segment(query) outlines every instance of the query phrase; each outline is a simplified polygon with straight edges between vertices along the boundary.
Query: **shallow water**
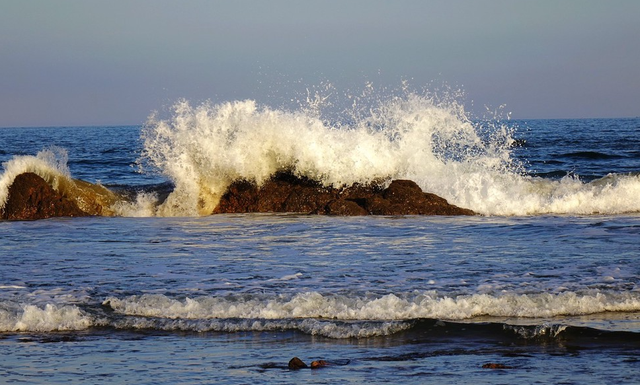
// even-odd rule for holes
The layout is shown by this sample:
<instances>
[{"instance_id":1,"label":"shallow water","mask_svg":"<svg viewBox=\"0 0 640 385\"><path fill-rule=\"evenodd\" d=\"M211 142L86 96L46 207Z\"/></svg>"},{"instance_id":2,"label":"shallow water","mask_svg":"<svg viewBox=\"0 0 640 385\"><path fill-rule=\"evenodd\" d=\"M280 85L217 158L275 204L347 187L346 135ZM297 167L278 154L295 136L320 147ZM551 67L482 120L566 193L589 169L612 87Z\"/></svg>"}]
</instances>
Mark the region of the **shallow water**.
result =
<instances>
[{"instance_id":1,"label":"shallow water","mask_svg":"<svg viewBox=\"0 0 640 385\"><path fill-rule=\"evenodd\" d=\"M23 380L35 382L173 383L266 382L280 383L315 382L364 382L459 383L471 380L484 383L524 381L528 382L625 383L638 371L640 347L640 293L638 289L637 237L640 233L640 217L549 217L507 218L393 217L341 218L292 215L221 215L201 218L102 218L56 219L33 222L1 222L3 267L1 296L4 336L0 342L6 355L0 368L8 382ZM296 355L308 363L316 358L349 363L316 370L288 371L285 364ZM515 368L507 370L482 369L482 364L496 362ZM127 301L128 307L105 304L106 299ZM628 307L627 311L603 312L602 307Z\"/></svg>"},{"instance_id":2,"label":"shallow water","mask_svg":"<svg viewBox=\"0 0 640 385\"><path fill-rule=\"evenodd\" d=\"M637 349L608 349L604 355L602 348L526 345L506 347L491 341L475 345L469 342L447 343L442 344L429 341L404 345L387 345L382 341L350 341L341 343L312 336L282 333L258 333L186 335L172 334L110 333L61 341L23 340L0 340L3 350L9 358L2 365L4 382L9 383L177 383L364 383L387 383L392 382L454 384L473 382L478 383L634 383L638 369ZM336 357L350 361L344 366L331 366L316 370L288 371L285 362L296 354L308 362L317 357L328 359ZM513 369L491 370L480 367L485 362L499 362L511 365Z\"/></svg>"}]
</instances>

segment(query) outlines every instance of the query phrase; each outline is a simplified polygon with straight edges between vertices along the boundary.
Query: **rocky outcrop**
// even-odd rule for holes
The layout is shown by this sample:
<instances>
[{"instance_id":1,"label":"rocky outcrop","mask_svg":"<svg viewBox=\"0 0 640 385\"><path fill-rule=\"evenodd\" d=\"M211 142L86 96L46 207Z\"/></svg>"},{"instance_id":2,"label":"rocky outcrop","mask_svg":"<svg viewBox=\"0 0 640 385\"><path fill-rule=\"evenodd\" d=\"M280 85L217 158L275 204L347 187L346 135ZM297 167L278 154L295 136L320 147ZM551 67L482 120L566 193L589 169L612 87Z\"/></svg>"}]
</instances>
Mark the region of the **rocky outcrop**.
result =
<instances>
[{"instance_id":1,"label":"rocky outcrop","mask_svg":"<svg viewBox=\"0 0 640 385\"><path fill-rule=\"evenodd\" d=\"M80 209L74 201L67 198L54 189L42 178L34 173L24 173L17 176L9 188L7 200L0 213L1 219L16 220L32 220L66 216L74 217L90 215Z\"/></svg>"},{"instance_id":2,"label":"rocky outcrop","mask_svg":"<svg viewBox=\"0 0 640 385\"><path fill-rule=\"evenodd\" d=\"M288 368L291 370L297 370L309 367L302 361L302 360L297 357L295 357L291 359L288 364Z\"/></svg>"},{"instance_id":3,"label":"rocky outcrop","mask_svg":"<svg viewBox=\"0 0 640 385\"><path fill-rule=\"evenodd\" d=\"M340 365L346 365L350 363L350 360L346 359L337 360L333 361L319 360L312 361L309 366L305 363L298 357L293 357L289 362L287 367L291 370L296 370L309 368L313 369L317 369L329 366Z\"/></svg>"},{"instance_id":4,"label":"rocky outcrop","mask_svg":"<svg viewBox=\"0 0 640 385\"><path fill-rule=\"evenodd\" d=\"M449 204L446 200L433 194L424 193L415 182L408 180L393 180L387 188L375 183L366 185L358 184L342 188L326 187L316 181L288 173L278 173L261 186L244 180L236 181L229 186L213 213L280 213L284 212L346 216L371 215L474 215L473 211ZM0 210L0 219L17 220L30 220L64 216L115 215L111 208L115 203L127 199L114 193L100 185L69 178L62 178L51 184L35 173L24 173L17 176L9 188L6 204ZM53 183L57 189L52 188Z\"/></svg>"},{"instance_id":5,"label":"rocky outcrop","mask_svg":"<svg viewBox=\"0 0 640 385\"><path fill-rule=\"evenodd\" d=\"M473 211L449 204L446 200L433 194L424 193L415 182L408 180L394 180L386 189L377 184L364 185L358 184L339 189L323 186L318 182L302 177L298 177L288 173L278 173L260 187L254 183L242 180L234 182L226 191L213 213L289 212L348 216L365 215L474 215Z\"/></svg>"}]
</instances>

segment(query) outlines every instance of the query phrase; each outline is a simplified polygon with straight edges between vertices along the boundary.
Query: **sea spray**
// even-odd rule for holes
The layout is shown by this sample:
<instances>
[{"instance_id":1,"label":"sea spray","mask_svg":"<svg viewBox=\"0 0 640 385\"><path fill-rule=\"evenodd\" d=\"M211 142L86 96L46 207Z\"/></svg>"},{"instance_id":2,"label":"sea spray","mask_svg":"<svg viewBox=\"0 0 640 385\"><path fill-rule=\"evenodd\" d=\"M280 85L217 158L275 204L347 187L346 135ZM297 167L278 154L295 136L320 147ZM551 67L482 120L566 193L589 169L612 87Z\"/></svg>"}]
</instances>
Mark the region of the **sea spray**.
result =
<instances>
[{"instance_id":1,"label":"sea spray","mask_svg":"<svg viewBox=\"0 0 640 385\"><path fill-rule=\"evenodd\" d=\"M210 213L229 184L234 180L243 179L261 184L276 172L285 170L333 186L411 178L425 191L440 195L453 204L487 215L594 214L620 214L640 211L640 175L613 175L586 184L576 175L557 180L528 176L523 165L513 157L516 126L498 118L473 120L456 97L437 97L431 93L402 92L382 98L371 91L365 95L371 100L360 100L340 116L323 119L321 103L330 103L326 97L307 97L307 105L292 111L261 106L251 100L227 102L219 104L205 103L195 106L183 100L175 104L171 119L149 118L143 130L144 148L142 162L158 171L175 184L175 190L157 211L157 215L200 215Z\"/></svg>"},{"instance_id":2,"label":"sea spray","mask_svg":"<svg viewBox=\"0 0 640 385\"><path fill-rule=\"evenodd\" d=\"M16 156L10 160L3 163L4 172L0 177L0 209L5 205L8 198L9 189L17 175L29 172L37 174L50 184L54 189L58 189L60 185L70 180L70 172L67 165L68 155L66 150L59 147L53 146L39 152L36 156L24 155L26 156Z\"/></svg>"},{"instance_id":3,"label":"sea spray","mask_svg":"<svg viewBox=\"0 0 640 385\"><path fill-rule=\"evenodd\" d=\"M59 147L53 146L41 151L35 156L28 155L16 156L3 164L4 172L0 177L0 209L4 208L9 196L9 189L18 175L25 173L33 173L39 176L54 189L67 198L74 201L83 212L92 215L113 215L112 206L121 200L116 194L99 184L94 184L72 178L67 164L68 158L67 150Z\"/></svg>"},{"instance_id":4,"label":"sea spray","mask_svg":"<svg viewBox=\"0 0 640 385\"><path fill-rule=\"evenodd\" d=\"M486 215L527 215L560 214L578 215L640 213L640 176L637 172L609 175L586 182L574 174L558 179L543 178L527 173L523 164L514 157L515 135L521 135L514 124L497 116L486 119L475 119L466 111L458 93L411 92L405 89L383 96L370 86L360 96L346 98L353 102L349 109L327 113L322 106L337 104L330 99L337 94L316 95L311 91L296 109L274 108L248 100L193 105L185 100L177 101L167 119L152 114L143 127L141 133L142 150L138 161L144 173L157 173L170 182L172 189L170 193L156 191L152 188L141 189L137 196L127 187L131 199L117 199L105 189L73 180L66 164L65 149L46 149L34 156L16 156L3 164L4 171L0 178L0 209L6 203L9 187L17 174L33 171L57 189L66 188L65 194L76 200L82 209L96 215L143 216L195 216L211 214L228 186L234 181L241 179L261 184L280 170L338 187L355 183L388 182L394 179L412 179L425 191L439 195L452 204Z\"/></svg>"},{"instance_id":5,"label":"sea spray","mask_svg":"<svg viewBox=\"0 0 640 385\"><path fill-rule=\"evenodd\" d=\"M286 171L318 181L325 185L339 186L404 178L420 180L422 187L434 192L439 183L452 175L460 179L472 171L502 173L512 162L507 149L509 140L504 138L487 143L477 132L478 126L469 120L460 104L439 105L429 96L409 94L404 97L392 97L369 110L369 115L350 113L345 121L332 123L322 119L316 107L289 111L261 106L251 100L228 102L220 104L203 103L195 107L183 99L174 106L172 118L163 120L151 115L143 130L144 149L141 163L151 166L173 182L176 189L158 209L158 215L203 215L211 212L230 183L240 178L261 184L277 171Z\"/></svg>"}]
</instances>

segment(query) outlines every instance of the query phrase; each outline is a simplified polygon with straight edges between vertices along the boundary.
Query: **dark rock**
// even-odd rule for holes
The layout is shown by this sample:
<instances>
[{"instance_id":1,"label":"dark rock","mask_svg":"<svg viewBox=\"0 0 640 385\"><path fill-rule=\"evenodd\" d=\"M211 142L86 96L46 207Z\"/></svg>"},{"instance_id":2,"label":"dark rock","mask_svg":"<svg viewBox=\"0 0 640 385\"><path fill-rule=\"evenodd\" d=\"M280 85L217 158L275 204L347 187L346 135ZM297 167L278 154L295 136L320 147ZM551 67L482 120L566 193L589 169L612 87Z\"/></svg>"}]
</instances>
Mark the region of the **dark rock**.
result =
<instances>
[{"instance_id":1,"label":"dark rock","mask_svg":"<svg viewBox=\"0 0 640 385\"><path fill-rule=\"evenodd\" d=\"M111 216L115 214L110 207L115 203L123 200L123 197L116 194L103 186L99 184L94 184L78 179L63 179L58 181L60 191L63 196L74 200L80 209L89 215Z\"/></svg>"},{"instance_id":2,"label":"dark rock","mask_svg":"<svg viewBox=\"0 0 640 385\"><path fill-rule=\"evenodd\" d=\"M316 369L327 366L330 364L327 361L323 360L318 360L311 362L311 364L310 365L311 369Z\"/></svg>"},{"instance_id":3,"label":"dark rock","mask_svg":"<svg viewBox=\"0 0 640 385\"><path fill-rule=\"evenodd\" d=\"M383 193L383 197L391 203L391 211L397 214L408 215L473 215L474 213L470 210L462 209L456 206L448 204L446 200L434 194L424 193L415 182L408 180L394 180L390 185Z\"/></svg>"},{"instance_id":4,"label":"dark rock","mask_svg":"<svg viewBox=\"0 0 640 385\"><path fill-rule=\"evenodd\" d=\"M378 182L368 185L356 184L341 189L323 186L317 181L283 172L275 175L260 187L254 183L243 180L232 183L222 197L213 213L282 212L289 212L352 216L363 215L474 215L473 211L449 204L446 200L433 194L424 193L415 182L407 180L394 180L385 190Z\"/></svg>"},{"instance_id":5,"label":"dark rock","mask_svg":"<svg viewBox=\"0 0 640 385\"><path fill-rule=\"evenodd\" d=\"M333 200L326 205L324 213L328 215L349 216L353 216L368 215L369 213L365 208L359 205L356 201L350 200L341 199L337 200Z\"/></svg>"},{"instance_id":6,"label":"dark rock","mask_svg":"<svg viewBox=\"0 0 640 385\"><path fill-rule=\"evenodd\" d=\"M373 195L363 199L363 206L370 214L375 215L393 215L394 211L395 210L391 207L391 203L380 195Z\"/></svg>"},{"instance_id":7,"label":"dark rock","mask_svg":"<svg viewBox=\"0 0 640 385\"><path fill-rule=\"evenodd\" d=\"M7 201L1 211L0 216L3 219L14 220L32 220L67 216L71 217L88 216L86 212L82 211L74 201L64 196L54 189L42 178L34 173L24 173L17 176L9 188Z\"/></svg>"},{"instance_id":8,"label":"dark rock","mask_svg":"<svg viewBox=\"0 0 640 385\"><path fill-rule=\"evenodd\" d=\"M233 183L228 187L226 192L213 213L237 213L256 212L256 203L258 195L258 186L247 181L241 180Z\"/></svg>"},{"instance_id":9,"label":"dark rock","mask_svg":"<svg viewBox=\"0 0 640 385\"><path fill-rule=\"evenodd\" d=\"M297 357L295 357L291 359L288 364L288 368L291 370L297 370L308 367L302 360Z\"/></svg>"}]
</instances>

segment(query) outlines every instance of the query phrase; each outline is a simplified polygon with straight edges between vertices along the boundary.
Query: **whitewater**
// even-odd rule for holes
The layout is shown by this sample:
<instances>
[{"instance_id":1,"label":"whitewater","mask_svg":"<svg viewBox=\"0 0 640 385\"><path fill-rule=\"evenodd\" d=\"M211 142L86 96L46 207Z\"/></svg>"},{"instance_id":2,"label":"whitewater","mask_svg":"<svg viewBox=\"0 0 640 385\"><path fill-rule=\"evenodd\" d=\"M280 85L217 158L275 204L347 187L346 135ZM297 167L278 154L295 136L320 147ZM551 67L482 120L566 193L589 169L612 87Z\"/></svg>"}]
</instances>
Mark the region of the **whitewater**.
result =
<instances>
[{"instance_id":1,"label":"whitewater","mask_svg":"<svg viewBox=\"0 0 640 385\"><path fill-rule=\"evenodd\" d=\"M453 204L470 209L482 215L519 216L523 215L568 214L578 215L635 213L640 211L640 175L636 173L610 173L586 182L578 174L568 173L562 178L543 178L527 174L526 163L514 157L514 149L522 144L514 137L516 128L507 121L493 120L472 121L459 101L449 99L439 100L433 96L409 93L401 97L390 97L377 102L365 112L345 111L339 120L324 119L319 108L302 107L293 111L262 106L251 100L218 103L207 102L194 106L184 100L177 102L166 120L152 114L143 126L140 137L142 149L137 162L141 172L159 174L172 184L172 192L162 201L152 189L140 192L130 199L116 199L98 189L88 192L72 180L66 161L66 149L43 149L37 155L17 156L4 163L4 171L0 179L0 207L6 202L9 187L16 175L26 172L36 172L56 188L75 198L82 209L95 199L106 208L104 215L135 216L189 216L210 215L229 185L235 180L246 180L262 184L277 172L285 171L336 187L404 179L414 180L425 191L440 195Z\"/></svg>"}]
</instances>

